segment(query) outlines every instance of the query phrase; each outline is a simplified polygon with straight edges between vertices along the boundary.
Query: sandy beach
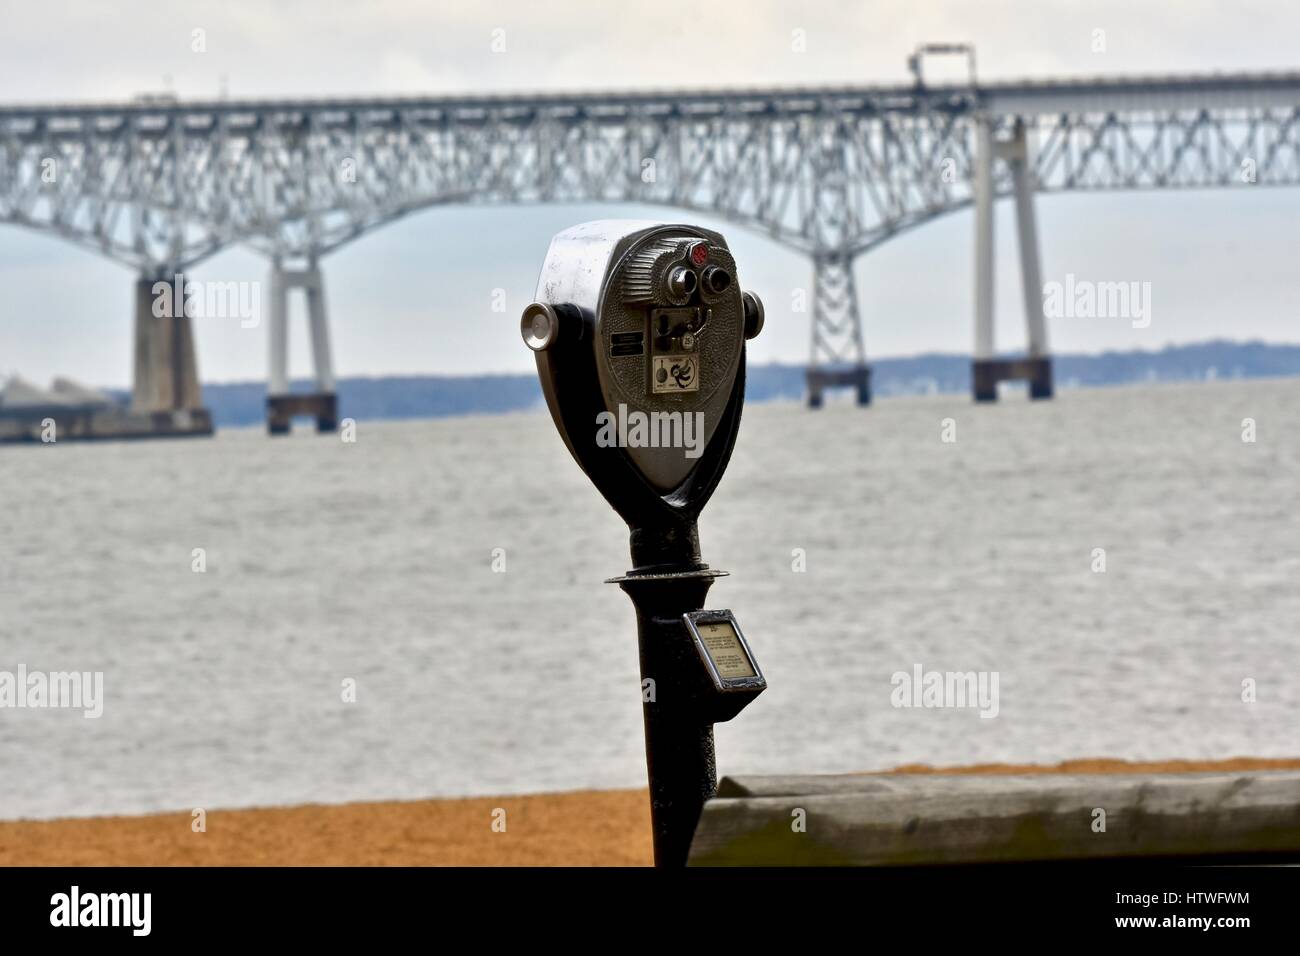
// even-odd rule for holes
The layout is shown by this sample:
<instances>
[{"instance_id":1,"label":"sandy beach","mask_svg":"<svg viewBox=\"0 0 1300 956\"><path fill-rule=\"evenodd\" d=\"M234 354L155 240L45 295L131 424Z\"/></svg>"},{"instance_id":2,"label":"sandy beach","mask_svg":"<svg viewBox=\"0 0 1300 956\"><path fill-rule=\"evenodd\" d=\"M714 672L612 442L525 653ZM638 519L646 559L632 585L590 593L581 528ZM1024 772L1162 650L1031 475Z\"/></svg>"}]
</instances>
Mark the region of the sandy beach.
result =
<instances>
[{"instance_id":1,"label":"sandy beach","mask_svg":"<svg viewBox=\"0 0 1300 956\"><path fill-rule=\"evenodd\" d=\"M636 866L652 864L647 793L641 789L469 798L278 807L206 812L206 831L195 833L191 811L150 815L0 822L0 865L147 866L386 866ZM1300 769L1300 759L1235 758L1219 761L1171 761L1147 763L1095 758L1068 761L1050 766L999 764L941 768L915 764L896 768L893 773L1015 774L1020 773L1153 773Z\"/></svg>"}]
</instances>

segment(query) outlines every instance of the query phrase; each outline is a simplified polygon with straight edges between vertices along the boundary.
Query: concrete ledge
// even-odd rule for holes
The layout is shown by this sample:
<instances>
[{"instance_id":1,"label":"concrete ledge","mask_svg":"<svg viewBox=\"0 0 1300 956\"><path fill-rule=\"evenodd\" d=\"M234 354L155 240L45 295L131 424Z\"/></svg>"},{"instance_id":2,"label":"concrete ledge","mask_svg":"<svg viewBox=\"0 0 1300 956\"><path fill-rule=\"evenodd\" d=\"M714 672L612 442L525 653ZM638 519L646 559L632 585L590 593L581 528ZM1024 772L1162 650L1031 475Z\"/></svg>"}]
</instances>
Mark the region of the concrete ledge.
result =
<instances>
[{"instance_id":1,"label":"concrete ledge","mask_svg":"<svg viewBox=\"0 0 1300 956\"><path fill-rule=\"evenodd\" d=\"M1237 773L1015 776L873 775L724 778L716 798L706 803L690 853L691 865L901 865L1138 858L1244 858L1300 860L1300 771ZM805 833L792 826L803 810ZM1098 833L1099 810L1104 810L1105 831Z\"/></svg>"},{"instance_id":2,"label":"concrete ledge","mask_svg":"<svg viewBox=\"0 0 1300 956\"><path fill-rule=\"evenodd\" d=\"M206 408L145 412L127 410L122 408L97 406L48 406L4 410L0 415L0 442L42 442L44 429L43 421L48 418L55 422L55 443L70 441L101 441L212 436L214 429L210 413Z\"/></svg>"}]
</instances>

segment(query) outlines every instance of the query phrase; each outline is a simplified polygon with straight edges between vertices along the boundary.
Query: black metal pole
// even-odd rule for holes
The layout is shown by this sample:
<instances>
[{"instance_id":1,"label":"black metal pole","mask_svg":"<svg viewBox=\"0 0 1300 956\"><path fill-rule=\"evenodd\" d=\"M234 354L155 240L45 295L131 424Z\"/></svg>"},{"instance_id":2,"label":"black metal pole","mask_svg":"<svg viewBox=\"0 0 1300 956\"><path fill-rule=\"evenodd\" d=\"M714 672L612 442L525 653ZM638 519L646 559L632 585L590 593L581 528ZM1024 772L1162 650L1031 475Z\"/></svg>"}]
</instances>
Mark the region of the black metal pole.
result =
<instances>
[{"instance_id":1,"label":"black metal pole","mask_svg":"<svg viewBox=\"0 0 1300 956\"><path fill-rule=\"evenodd\" d=\"M705 801L714 796L717 788L713 727L704 704L707 686L702 680L703 669L691 636L681 616L688 611L700 610L713 579L723 573L699 567L627 575L617 581L631 598L637 613L645 736L651 807L655 865L662 867L684 866Z\"/></svg>"}]
</instances>

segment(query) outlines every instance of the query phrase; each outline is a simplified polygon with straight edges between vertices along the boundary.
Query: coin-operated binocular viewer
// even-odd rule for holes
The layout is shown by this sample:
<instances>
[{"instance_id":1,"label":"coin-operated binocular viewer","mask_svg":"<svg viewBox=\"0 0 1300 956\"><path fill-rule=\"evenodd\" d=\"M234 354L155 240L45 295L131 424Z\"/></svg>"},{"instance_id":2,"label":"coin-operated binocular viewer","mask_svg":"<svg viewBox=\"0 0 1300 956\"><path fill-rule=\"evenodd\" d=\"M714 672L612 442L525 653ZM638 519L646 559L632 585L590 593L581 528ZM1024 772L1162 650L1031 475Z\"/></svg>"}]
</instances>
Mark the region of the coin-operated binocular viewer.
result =
<instances>
[{"instance_id":1,"label":"coin-operated binocular viewer","mask_svg":"<svg viewBox=\"0 0 1300 956\"><path fill-rule=\"evenodd\" d=\"M721 234L693 226L624 221L598 221L573 227L554 237L541 272L534 303L524 310L520 332L535 353L539 377L554 422L576 461L630 528L631 572L613 579L632 599L638 620L644 718L656 865L684 865L704 802L717 792L713 724L731 719L767 686L731 611L702 611L710 584L724 574L702 562L696 522L727 466L739 428L745 380L745 341L761 332L765 315L759 298L739 288L734 260Z\"/></svg>"}]
</instances>

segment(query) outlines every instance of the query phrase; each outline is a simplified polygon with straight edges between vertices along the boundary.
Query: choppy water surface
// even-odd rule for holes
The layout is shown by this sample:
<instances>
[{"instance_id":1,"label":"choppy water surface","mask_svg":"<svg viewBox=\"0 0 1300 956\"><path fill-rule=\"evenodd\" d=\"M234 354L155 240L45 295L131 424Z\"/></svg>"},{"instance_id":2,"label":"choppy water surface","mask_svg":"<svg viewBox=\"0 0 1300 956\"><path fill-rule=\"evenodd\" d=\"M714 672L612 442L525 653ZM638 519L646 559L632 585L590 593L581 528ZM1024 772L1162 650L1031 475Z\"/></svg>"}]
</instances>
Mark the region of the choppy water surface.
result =
<instances>
[{"instance_id":1,"label":"choppy water surface","mask_svg":"<svg viewBox=\"0 0 1300 956\"><path fill-rule=\"evenodd\" d=\"M68 711L0 710L0 817L44 817L182 808L630 786L644 782L634 615L627 597L601 580L627 569L626 530L573 464L545 414L362 425L355 445L306 433L273 442L256 431L229 431L210 441L0 448L0 670L103 670L106 702L99 721ZM1050 761L1093 754L1137 758L1297 755L1300 702L1300 380L1065 392L1055 402L974 407L964 397L884 400L871 409L751 406L730 471L700 524L706 561L734 573L714 586L712 605L734 608L769 679L770 690L718 735L721 772L846 772L914 762ZM891 675L920 663L925 669L999 672L999 714L891 707ZM1244 678L1257 681L1257 703L1241 702ZM191 571L194 548L206 549L207 573ZM956 420L957 442L940 441L945 417ZM356 680L357 703L340 700L344 679ZM1257 442L1241 441L1245 417L1257 421ZM1093 573L1093 549L1105 548L1107 572ZM806 573L792 572L792 549L805 550ZM506 573L493 572L493 549L505 549Z\"/></svg>"}]
</instances>

